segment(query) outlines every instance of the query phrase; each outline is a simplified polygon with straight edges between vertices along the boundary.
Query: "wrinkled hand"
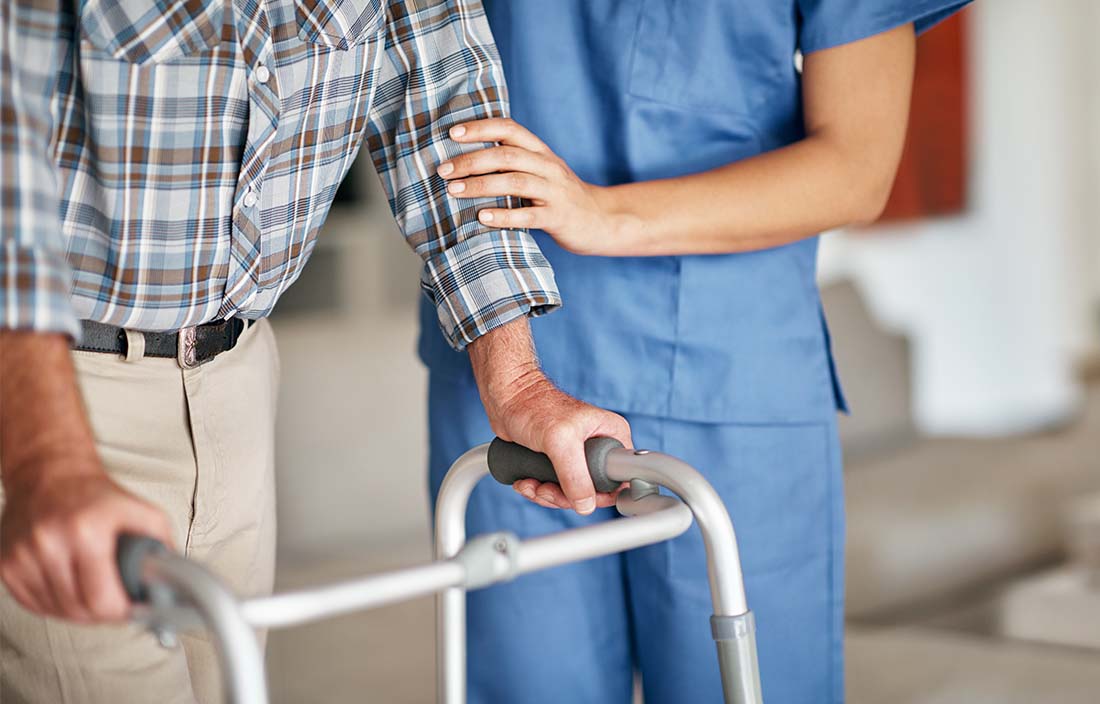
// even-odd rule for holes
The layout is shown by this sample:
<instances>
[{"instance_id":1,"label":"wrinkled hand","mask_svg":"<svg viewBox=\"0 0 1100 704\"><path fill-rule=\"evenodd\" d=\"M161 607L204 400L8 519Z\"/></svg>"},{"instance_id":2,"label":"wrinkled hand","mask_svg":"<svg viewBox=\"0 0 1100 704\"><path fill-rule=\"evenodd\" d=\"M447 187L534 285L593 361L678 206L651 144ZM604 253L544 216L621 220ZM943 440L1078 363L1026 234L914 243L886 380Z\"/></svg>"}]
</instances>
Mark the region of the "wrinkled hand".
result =
<instances>
[{"instance_id":1,"label":"wrinkled hand","mask_svg":"<svg viewBox=\"0 0 1100 704\"><path fill-rule=\"evenodd\" d=\"M437 174L449 181L448 192L457 198L473 198L512 196L530 200L531 206L512 209L489 208L479 211L479 220L487 226L504 229L531 228L545 230L565 249L580 254L602 254L608 238L613 236L620 223L605 204L604 189L584 182L534 134L511 119L492 118L465 123L452 128L450 135L456 142L467 143L497 142L501 145L465 154L438 165Z\"/></svg>"},{"instance_id":2,"label":"wrinkled hand","mask_svg":"<svg viewBox=\"0 0 1100 704\"><path fill-rule=\"evenodd\" d=\"M548 508L574 509L583 516L592 513L596 508L614 505L617 493L599 493L595 491L588 470L583 445L588 438L599 436L609 436L617 439L627 447L632 447L629 425L621 416L584 403L560 391L536 368L516 379L510 393L484 399L494 433L502 438L546 454L551 460L560 483L541 483L533 479L516 481L513 488L528 499Z\"/></svg>"},{"instance_id":3,"label":"wrinkled hand","mask_svg":"<svg viewBox=\"0 0 1100 704\"><path fill-rule=\"evenodd\" d=\"M0 577L12 595L22 606L40 615L67 619L79 623L117 622L125 619L129 611L129 602L117 571L115 555L118 534L125 532L153 537L169 545L172 541L170 523L160 510L130 494L109 479L95 461L82 470L44 466L22 474L37 476L36 480L6 486L6 503L0 522Z\"/></svg>"}]
</instances>

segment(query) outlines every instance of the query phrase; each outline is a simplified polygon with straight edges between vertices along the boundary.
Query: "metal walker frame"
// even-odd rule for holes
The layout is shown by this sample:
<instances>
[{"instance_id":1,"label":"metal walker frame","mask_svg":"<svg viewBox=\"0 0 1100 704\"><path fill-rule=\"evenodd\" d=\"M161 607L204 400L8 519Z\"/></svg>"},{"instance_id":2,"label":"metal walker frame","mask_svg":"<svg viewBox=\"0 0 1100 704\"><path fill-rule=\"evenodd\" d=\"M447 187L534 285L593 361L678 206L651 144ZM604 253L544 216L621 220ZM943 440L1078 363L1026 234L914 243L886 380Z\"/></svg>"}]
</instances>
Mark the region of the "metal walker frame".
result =
<instances>
[{"instance_id":1,"label":"metal walker frame","mask_svg":"<svg viewBox=\"0 0 1100 704\"><path fill-rule=\"evenodd\" d=\"M619 496L616 507L623 518L523 541L509 532L492 533L465 540L465 517L468 500L475 486L489 473L488 444L467 452L453 464L442 486L436 506L435 562L312 588L239 600L219 579L200 566L169 551L154 540L124 536L119 543L119 569L134 602L131 619L151 629L165 646L173 645L178 629L207 628L215 640L228 701L234 704L265 704L269 701L262 651L253 628L282 628L437 594L437 695L441 704L463 704L466 684L465 591L511 580L522 574L657 543L683 534L695 519L705 542L714 614L711 618L726 704L762 704L753 618L748 608L733 525L722 501L706 480L692 467L668 455L619 448L608 451L599 472L615 482L631 482ZM679 498L658 493L663 486Z\"/></svg>"}]
</instances>

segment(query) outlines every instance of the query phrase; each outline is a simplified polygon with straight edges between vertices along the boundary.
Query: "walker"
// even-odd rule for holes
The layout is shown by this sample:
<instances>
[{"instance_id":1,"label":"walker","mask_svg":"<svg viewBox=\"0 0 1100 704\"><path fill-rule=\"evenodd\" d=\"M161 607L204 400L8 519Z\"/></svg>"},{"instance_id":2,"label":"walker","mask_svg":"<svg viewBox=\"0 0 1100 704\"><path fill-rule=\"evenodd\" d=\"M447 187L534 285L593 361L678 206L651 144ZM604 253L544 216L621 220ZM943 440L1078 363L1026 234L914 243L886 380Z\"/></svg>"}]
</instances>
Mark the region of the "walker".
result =
<instances>
[{"instance_id":1,"label":"walker","mask_svg":"<svg viewBox=\"0 0 1100 704\"><path fill-rule=\"evenodd\" d=\"M585 447L591 477L598 491L612 491L625 481L630 485L618 496L617 509L623 518L523 541L507 531L465 538L465 514L470 493L487 473L505 485L527 476L548 482L557 480L547 457L499 439L468 451L451 466L438 497L435 520L435 562L317 587L254 598L238 598L205 568L171 552L154 539L122 535L117 556L121 578L134 603L132 620L150 629L166 647L174 643L177 630L207 628L215 641L229 704L268 704L263 654L253 628L282 628L437 594L437 693L440 704L462 704L465 700L466 650L465 591L507 581L530 572L646 546L682 535L697 520L705 543L714 614L710 626L717 647L725 704L762 704L753 616L747 607L735 533L726 508L708 482L692 467L670 456L644 450L628 450L611 438L592 438ZM663 486L677 497L658 493Z\"/></svg>"}]
</instances>

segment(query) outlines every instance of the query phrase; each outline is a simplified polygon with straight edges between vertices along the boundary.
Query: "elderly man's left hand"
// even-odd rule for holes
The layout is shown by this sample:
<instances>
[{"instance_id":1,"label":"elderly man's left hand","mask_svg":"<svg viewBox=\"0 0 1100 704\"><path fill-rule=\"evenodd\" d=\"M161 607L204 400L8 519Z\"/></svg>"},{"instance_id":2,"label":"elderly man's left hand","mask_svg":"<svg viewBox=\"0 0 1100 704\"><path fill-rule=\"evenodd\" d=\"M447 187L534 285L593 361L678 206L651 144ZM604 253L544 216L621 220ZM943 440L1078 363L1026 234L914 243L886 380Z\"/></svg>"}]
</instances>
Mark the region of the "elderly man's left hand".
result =
<instances>
[{"instance_id":1,"label":"elderly man's left hand","mask_svg":"<svg viewBox=\"0 0 1100 704\"><path fill-rule=\"evenodd\" d=\"M542 372L537 363L527 319L523 318L499 327L471 343L468 348L479 390L494 433L502 438L546 454L553 464L560 484L541 483L531 478L514 483L515 490L534 502L544 506L575 510L583 516L591 513L598 507L614 505L616 493L596 493L588 472L583 443L593 436L611 436L628 447L632 446L629 425L623 417L580 401L559 390Z\"/></svg>"}]
</instances>

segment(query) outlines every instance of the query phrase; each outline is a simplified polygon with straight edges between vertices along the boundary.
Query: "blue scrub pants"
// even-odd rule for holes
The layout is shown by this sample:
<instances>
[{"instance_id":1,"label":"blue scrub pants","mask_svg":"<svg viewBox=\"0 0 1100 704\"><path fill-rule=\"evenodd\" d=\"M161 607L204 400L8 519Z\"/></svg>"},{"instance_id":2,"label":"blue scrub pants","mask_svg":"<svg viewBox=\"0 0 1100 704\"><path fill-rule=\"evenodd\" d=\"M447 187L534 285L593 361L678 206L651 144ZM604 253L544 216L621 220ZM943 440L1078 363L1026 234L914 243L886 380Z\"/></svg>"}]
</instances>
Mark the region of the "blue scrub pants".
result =
<instances>
[{"instance_id":1,"label":"blue scrub pants","mask_svg":"<svg viewBox=\"0 0 1100 704\"><path fill-rule=\"evenodd\" d=\"M641 671L646 704L721 703L719 671L709 625L711 609L703 542L696 526L684 535L662 544L541 572L468 594L469 704L630 704L633 670ZM735 524L746 577L748 601L756 619L763 691L766 704L824 704L843 702L843 560L844 526L841 466L835 422L780 425L705 424L628 414L636 446L676 455L702 472L723 497ZM430 484L433 503L448 467L464 451L493 437L473 384L433 377L430 384ZM616 517L613 509L603 509L588 517L533 505L509 488L486 480L473 492L467 522L469 535L506 529L526 538Z\"/></svg>"}]
</instances>

